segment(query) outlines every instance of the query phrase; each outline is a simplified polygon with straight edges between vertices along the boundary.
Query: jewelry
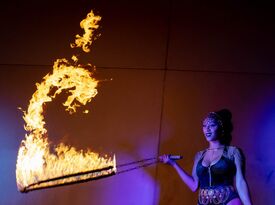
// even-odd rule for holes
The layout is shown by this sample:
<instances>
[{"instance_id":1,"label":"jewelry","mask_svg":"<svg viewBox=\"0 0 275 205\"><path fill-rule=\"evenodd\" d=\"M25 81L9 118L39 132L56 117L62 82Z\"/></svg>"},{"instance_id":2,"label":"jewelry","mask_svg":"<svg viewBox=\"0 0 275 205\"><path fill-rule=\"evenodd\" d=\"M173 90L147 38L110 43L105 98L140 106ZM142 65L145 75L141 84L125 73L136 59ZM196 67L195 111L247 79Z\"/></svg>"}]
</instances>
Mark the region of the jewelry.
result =
<instances>
[{"instance_id":1,"label":"jewelry","mask_svg":"<svg viewBox=\"0 0 275 205\"><path fill-rule=\"evenodd\" d=\"M230 193L234 192L234 188L231 186L221 186L219 187L209 187L202 189L200 189L199 194L199 202L204 205L213 204L220 204L224 203L228 200Z\"/></svg>"},{"instance_id":2,"label":"jewelry","mask_svg":"<svg viewBox=\"0 0 275 205\"><path fill-rule=\"evenodd\" d=\"M207 150L217 150L222 149L226 146L220 146L222 147L212 148L207 148Z\"/></svg>"}]
</instances>

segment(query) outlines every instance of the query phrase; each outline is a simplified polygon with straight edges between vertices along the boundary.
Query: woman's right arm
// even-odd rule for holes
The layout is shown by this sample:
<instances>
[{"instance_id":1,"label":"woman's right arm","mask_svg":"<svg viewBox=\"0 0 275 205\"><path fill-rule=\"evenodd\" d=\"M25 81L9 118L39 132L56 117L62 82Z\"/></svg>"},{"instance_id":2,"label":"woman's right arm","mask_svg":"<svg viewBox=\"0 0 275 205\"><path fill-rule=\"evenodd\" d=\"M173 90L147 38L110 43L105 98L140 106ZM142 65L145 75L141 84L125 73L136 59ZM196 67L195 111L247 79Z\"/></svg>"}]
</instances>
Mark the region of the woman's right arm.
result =
<instances>
[{"instance_id":1,"label":"woman's right arm","mask_svg":"<svg viewBox=\"0 0 275 205\"><path fill-rule=\"evenodd\" d=\"M183 169L178 165L176 161L170 159L169 156L170 155L163 155L161 160L165 163L168 164L169 164L175 169L182 180L190 189L191 191L195 192L197 190L198 186L198 178L196 172L196 168L197 162L196 158L198 157L195 158L192 173L192 175L190 175Z\"/></svg>"}]
</instances>

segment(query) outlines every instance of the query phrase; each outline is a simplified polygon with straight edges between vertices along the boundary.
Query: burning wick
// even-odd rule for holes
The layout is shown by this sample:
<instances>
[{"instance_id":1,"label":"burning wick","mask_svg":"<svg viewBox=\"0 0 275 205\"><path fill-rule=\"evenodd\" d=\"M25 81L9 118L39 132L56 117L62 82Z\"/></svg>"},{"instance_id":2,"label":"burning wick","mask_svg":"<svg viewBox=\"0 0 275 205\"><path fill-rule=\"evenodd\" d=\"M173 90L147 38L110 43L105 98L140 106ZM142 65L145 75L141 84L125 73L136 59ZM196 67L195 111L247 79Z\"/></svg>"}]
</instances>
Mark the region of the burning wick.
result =
<instances>
[{"instance_id":1,"label":"burning wick","mask_svg":"<svg viewBox=\"0 0 275 205\"><path fill-rule=\"evenodd\" d=\"M92 73L81 65L76 63L78 60L76 56L72 56L73 63L65 59L57 59L54 64L52 73L45 76L40 84L36 84L37 89L32 96L27 111L23 111L24 113L25 129L27 133L19 148L16 167L16 174L17 184L19 191L24 192L39 189L64 185L86 181L104 177L110 176L116 173L116 164L115 155L113 158L107 157L102 157L97 153L90 151L78 151L73 147L60 144L55 147L54 152L51 153L48 138L46 137L47 131L44 126L45 124L43 113L43 107L46 103L50 102L59 94L64 90L69 91L69 95L64 105L69 113L74 113L80 105L86 105L97 93L97 88L98 81L92 77ZM85 32L83 36L77 35L75 42L72 47L82 47L83 51L89 52L95 30L98 28L97 22L102 18L96 15L91 11L83 21L81 21L81 26ZM83 111L86 113L89 111Z\"/></svg>"}]
</instances>

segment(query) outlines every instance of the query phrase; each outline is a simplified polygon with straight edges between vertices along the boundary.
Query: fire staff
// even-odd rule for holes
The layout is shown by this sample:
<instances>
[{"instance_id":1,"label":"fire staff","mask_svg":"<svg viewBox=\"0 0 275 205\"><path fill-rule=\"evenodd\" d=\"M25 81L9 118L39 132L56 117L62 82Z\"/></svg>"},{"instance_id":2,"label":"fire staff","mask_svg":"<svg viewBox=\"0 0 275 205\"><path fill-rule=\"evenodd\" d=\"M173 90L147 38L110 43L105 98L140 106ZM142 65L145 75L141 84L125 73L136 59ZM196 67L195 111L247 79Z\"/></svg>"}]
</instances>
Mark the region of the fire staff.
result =
<instances>
[{"instance_id":1,"label":"fire staff","mask_svg":"<svg viewBox=\"0 0 275 205\"><path fill-rule=\"evenodd\" d=\"M252 205L248 187L245 177L245 159L241 149L234 146L229 146L232 138L231 134L233 127L231 120L232 116L231 111L225 109L215 112L210 112L203 121L203 132L205 137L209 144L209 147L197 153L194 160L192 175L190 175L176 163L176 161L170 158L169 155L164 155L160 157L161 161L172 166L177 172L185 184L194 192L199 188L198 205Z\"/></svg>"}]
</instances>

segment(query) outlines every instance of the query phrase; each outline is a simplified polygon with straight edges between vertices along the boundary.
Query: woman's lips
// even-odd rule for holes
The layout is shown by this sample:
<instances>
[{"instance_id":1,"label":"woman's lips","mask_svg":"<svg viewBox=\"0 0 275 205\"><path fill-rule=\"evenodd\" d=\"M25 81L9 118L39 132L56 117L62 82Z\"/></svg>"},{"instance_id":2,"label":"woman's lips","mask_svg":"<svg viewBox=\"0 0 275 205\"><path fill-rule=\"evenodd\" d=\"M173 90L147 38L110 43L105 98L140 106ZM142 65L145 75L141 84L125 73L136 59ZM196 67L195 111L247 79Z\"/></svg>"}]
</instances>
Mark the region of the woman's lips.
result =
<instances>
[{"instance_id":1,"label":"woman's lips","mask_svg":"<svg viewBox=\"0 0 275 205\"><path fill-rule=\"evenodd\" d=\"M207 133L205 134L207 138L208 137L209 137L213 134L211 133Z\"/></svg>"}]
</instances>

